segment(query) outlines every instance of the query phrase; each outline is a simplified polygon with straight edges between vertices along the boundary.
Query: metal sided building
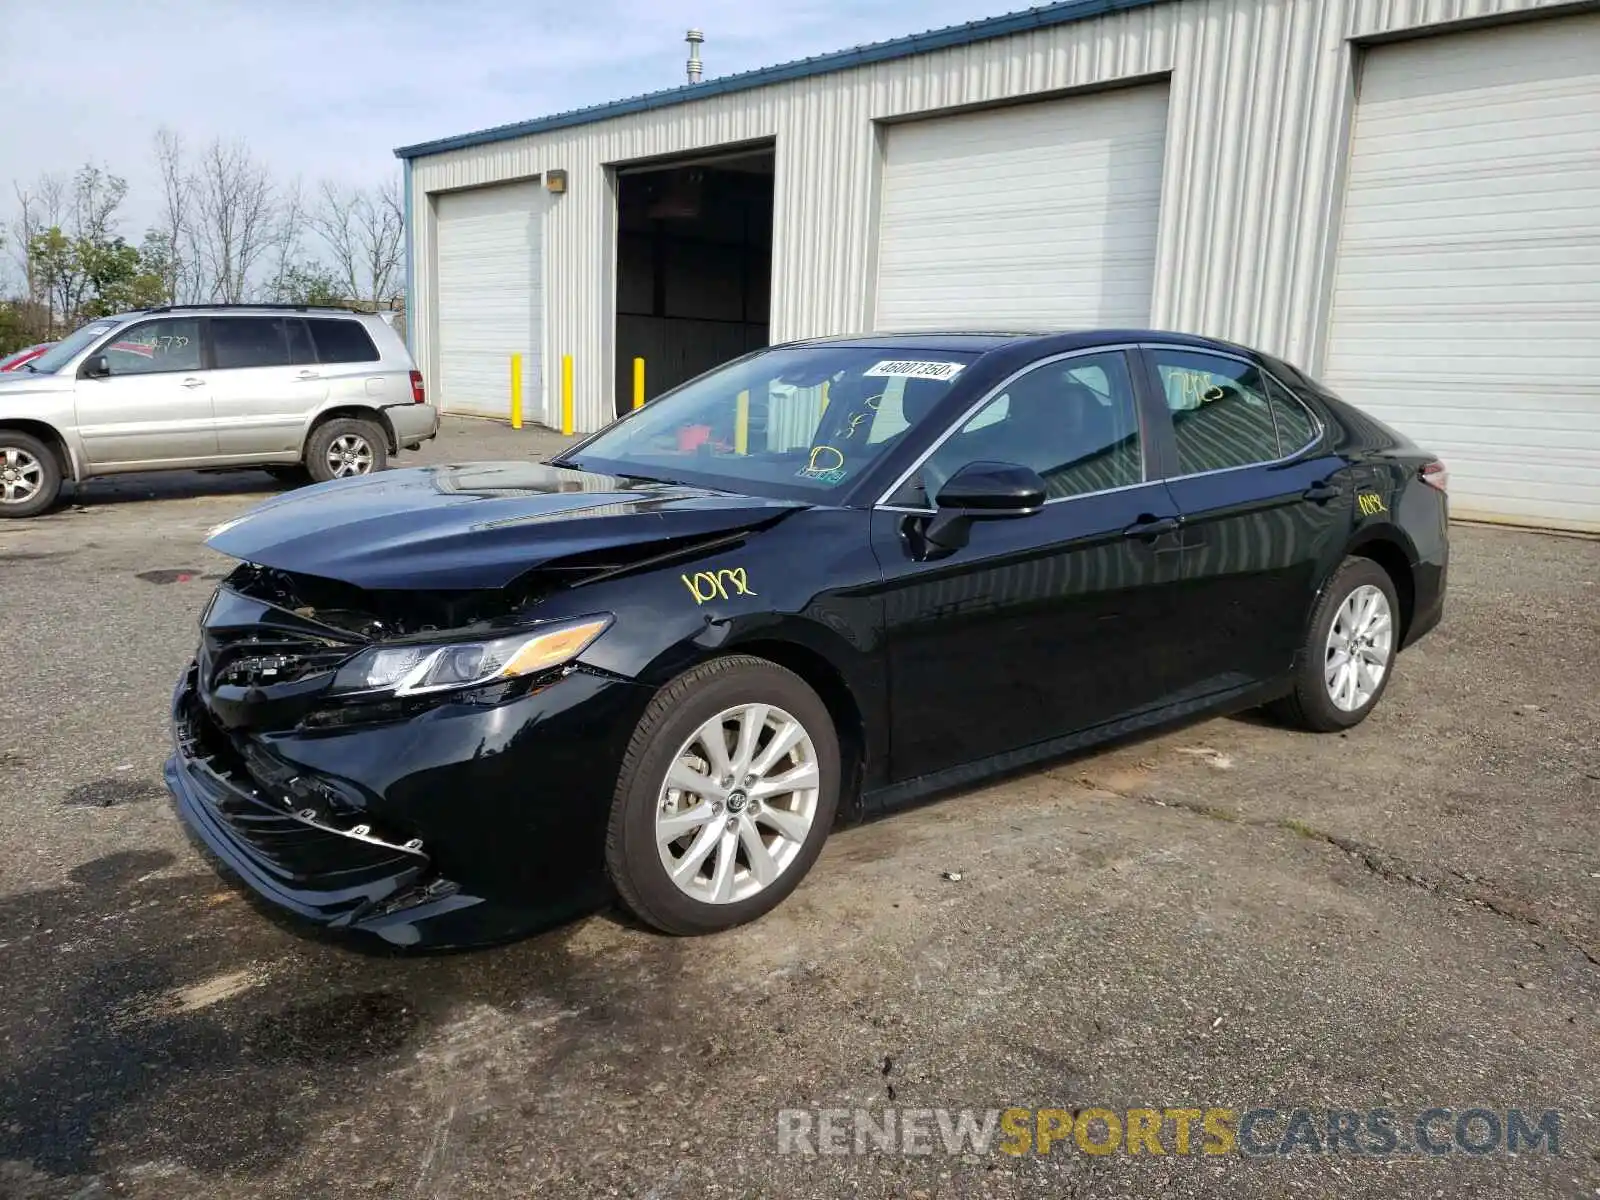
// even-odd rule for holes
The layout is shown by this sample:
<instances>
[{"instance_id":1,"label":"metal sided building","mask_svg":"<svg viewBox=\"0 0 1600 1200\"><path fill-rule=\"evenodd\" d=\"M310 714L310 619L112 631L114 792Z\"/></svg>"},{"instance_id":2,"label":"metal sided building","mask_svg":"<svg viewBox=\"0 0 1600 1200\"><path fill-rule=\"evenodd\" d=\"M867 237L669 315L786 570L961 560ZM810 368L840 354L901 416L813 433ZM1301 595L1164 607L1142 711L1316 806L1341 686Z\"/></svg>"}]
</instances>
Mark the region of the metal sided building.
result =
<instances>
[{"instance_id":1,"label":"metal sided building","mask_svg":"<svg viewBox=\"0 0 1600 1200\"><path fill-rule=\"evenodd\" d=\"M595 430L632 403L634 358L643 358L649 395L766 342L867 329L1149 326L1219 335L1281 354L1447 458L1457 514L1600 531L1600 10L1538 0L1068 0L1050 6L398 150L405 163L413 352L446 411L506 415L511 354L521 354L529 417L561 423L561 359L570 355L576 428Z\"/></svg>"}]
</instances>

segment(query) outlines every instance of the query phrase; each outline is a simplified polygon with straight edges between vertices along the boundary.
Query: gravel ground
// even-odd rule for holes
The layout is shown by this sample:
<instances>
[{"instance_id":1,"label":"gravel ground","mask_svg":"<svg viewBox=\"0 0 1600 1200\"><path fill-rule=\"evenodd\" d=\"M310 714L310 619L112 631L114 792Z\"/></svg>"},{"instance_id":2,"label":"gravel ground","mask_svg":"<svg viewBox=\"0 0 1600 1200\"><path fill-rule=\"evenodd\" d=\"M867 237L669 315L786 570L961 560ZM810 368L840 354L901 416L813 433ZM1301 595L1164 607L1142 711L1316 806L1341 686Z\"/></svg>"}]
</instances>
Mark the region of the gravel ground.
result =
<instances>
[{"instance_id":1,"label":"gravel ground","mask_svg":"<svg viewBox=\"0 0 1600 1200\"><path fill-rule=\"evenodd\" d=\"M264 474L135 476L90 485L52 516L0 528L0 1197L581 1196L1587 1196L1600 1195L1600 816L1600 541L1458 527L1446 623L1406 656L1377 715L1339 738L1292 734L1250 717L1213 721L835 833L808 882L769 919L715 939L667 940L604 912L493 952L397 960L311 940L266 919L195 856L164 799L167 696L195 641L195 618L225 560L201 548L204 530L276 490ZM779 1111L855 1110L1002 1109L1282 1109L1257 1140L1284 1137L1291 1108L1395 1109L1405 1135L1427 1107L1561 1110L1560 1155L1176 1154L1168 1122L1163 1155L1085 1154L1070 1137L1049 1153L779 1154ZM440 440L400 463L528 456L560 442L552 434L450 420Z\"/></svg>"}]
</instances>

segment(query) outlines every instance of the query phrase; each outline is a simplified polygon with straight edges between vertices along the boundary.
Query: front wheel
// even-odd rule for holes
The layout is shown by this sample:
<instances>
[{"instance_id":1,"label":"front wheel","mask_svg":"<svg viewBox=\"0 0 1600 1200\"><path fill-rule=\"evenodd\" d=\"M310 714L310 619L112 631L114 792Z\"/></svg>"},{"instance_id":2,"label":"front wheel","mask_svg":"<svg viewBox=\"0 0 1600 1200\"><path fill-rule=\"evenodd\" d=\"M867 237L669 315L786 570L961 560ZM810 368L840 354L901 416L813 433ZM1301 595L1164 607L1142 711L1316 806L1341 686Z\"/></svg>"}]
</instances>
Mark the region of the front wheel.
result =
<instances>
[{"instance_id":1,"label":"front wheel","mask_svg":"<svg viewBox=\"0 0 1600 1200\"><path fill-rule=\"evenodd\" d=\"M36 438L13 430L0 430L0 518L26 518L42 513L56 501L62 484L61 468L55 453Z\"/></svg>"},{"instance_id":2,"label":"front wheel","mask_svg":"<svg viewBox=\"0 0 1600 1200\"><path fill-rule=\"evenodd\" d=\"M1269 707L1271 712L1287 723L1321 733L1351 728L1369 715L1388 685L1400 641L1399 607L1393 583L1387 572L1371 559L1352 557L1345 560L1329 582L1311 618L1305 644L1301 648L1293 693Z\"/></svg>"},{"instance_id":3,"label":"front wheel","mask_svg":"<svg viewBox=\"0 0 1600 1200\"><path fill-rule=\"evenodd\" d=\"M642 921L672 935L708 933L743 924L769 912L795 888L815 861L835 817L841 776L838 738L827 707L801 677L767 660L733 655L694 667L661 690L641 718L623 762L607 830L607 870L625 905Z\"/></svg>"}]
</instances>

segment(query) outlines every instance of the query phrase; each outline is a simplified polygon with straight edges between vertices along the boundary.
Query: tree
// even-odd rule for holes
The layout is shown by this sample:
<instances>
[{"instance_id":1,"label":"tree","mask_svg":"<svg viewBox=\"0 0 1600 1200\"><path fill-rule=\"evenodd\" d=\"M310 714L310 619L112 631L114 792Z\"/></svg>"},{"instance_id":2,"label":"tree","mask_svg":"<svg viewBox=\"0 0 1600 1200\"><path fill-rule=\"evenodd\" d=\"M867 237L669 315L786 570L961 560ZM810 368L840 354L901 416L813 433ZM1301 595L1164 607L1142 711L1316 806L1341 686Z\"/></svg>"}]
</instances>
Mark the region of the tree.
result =
<instances>
[{"instance_id":1,"label":"tree","mask_svg":"<svg viewBox=\"0 0 1600 1200\"><path fill-rule=\"evenodd\" d=\"M141 249L128 245L121 237L99 244L83 242L78 245L83 268L93 293L80 307L78 317L86 319L157 305L165 301L165 282L161 272L160 247L155 250L157 256L153 262L147 261Z\"/></svg>"},{"instance_id":2,"label":"tree","mask_svg":"<svg viewBox=\"0 0 1600 1200\"><path fill-rule=\"evenodd\" d=\"M164 248L163 276L164 298L170 303L188 302L198 295L192 224L195 181L186 169L183 142L180 135L163 126L157 130L154 141L157 168L162 181L163 203L161 223L147 237L158 235Z\"/></svg>"},{"instance_id":3,"label":"tree","mask_svg":"<svg viewBox=\"0 0 1600 1200\"><path fill-rule=\"evenodd\" d=\"M50 283L39 274L38 266L33 257L33 247L37 238L53 227L59 228L66 220L66 184L60 175L41 175L30 189L14 182L13 187L20 215L11 225L9 238L13 254L23 274L25 291L23 298L29 311L43 313L43 319L29 333L35 336L48 336L54 325L54 310Z\"/></svg>"},{"instance_id":4,"label":"tree","mask_svg":"<svg viewBox=\"0 0 1600 1200\"><path fill-rule=\"evenodd\" d=\"M77 311L87 284L77 246L58 225L34 235L27 248L31 276L44 295L50 329L53 333L57 317L69 322Z\"/></svg>"},{"instance_id":5,"label":"tree","mask_svg":"<svg viewBox=\"0 0 1600 1200\"><path fill-rule=\"evenodd\" d=\"M340 281L325 265L307 260L288 265L280 272L273 298L274 302L313 305L339 305L346 301Z\"/></svg>"},{"instance_id":6,"label":"tree","mask_svg":"<svg viewBox=\"0 0 1600 1200\"><path fill-rule=\"evenodd\" d=\"M375 308L392 303L403 288L404 218L398 185L392 181L376 189L347 189L325 180L319 188L319 201L309 220L327 247L333 267L350 299L368 302Z\"/></svg>"},{"instance_id":7,"label":"tree","mask_svg":"<svg viewBox=\"0 0 1600 1200\"><path fill-rule=\"evenodd\" d=\"M178 133L164 127L154 133L152 150L161 190L155 218L136 247L122 238L118 218L129 190L123 178L92 162L70 175L47 173L28 185L12 181L16 202L12 218L0 223L0 244L16 265L10 272L0 257L0 305L6 305L7 335L41 340L96 314L161 303L240 302L258 298L307 303L355 303L375 308L392 307L402 297L405 277L403 204L397 179L368 189L324 183L309 197L296 179L281 187L243 141L215 140L194 156Z\"/></svg>"},{"instance_id":8,"label":"tree","mask_svg":"<svg viewBox=\"0 0 1600 1200\"><path fill-rule=\"evenodd\" d=\"M247 297L252 271L269 247L277 209L275 190L266 168L254 158L243 141L225 142L215 139L202 155L195 180L195 241L208 279L210 300L238 304Z\"/></svg>"}]
</instances>

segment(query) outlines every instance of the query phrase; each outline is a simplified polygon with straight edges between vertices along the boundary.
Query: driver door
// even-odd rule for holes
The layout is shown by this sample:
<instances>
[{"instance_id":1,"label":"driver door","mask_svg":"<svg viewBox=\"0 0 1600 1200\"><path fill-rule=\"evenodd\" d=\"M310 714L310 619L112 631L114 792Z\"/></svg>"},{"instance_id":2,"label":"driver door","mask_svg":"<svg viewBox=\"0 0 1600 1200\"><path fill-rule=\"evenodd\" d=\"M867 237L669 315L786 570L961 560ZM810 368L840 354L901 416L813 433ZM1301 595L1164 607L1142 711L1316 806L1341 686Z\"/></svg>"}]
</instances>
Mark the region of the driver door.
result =
<instances>
[{"instance_id":1,"label":"driver door","mask_svg":"<svg viewBox=\"0 0 1600 1200\"><path fill-rule=\"evenodd\" d=\"M122 330L95 352L106 360L110 375L90 376L81 373L74 386L77 420L88 464L101 471L142 465L167 466L213 459L218 451L208 373L204 368L200 318L174 317L148 320Z\"/></svg>"},{"instance_id":2,"label":"driver door","mask_svg":"<svg viewBox=\"0 0 1600 1200\"><path fill-rule=\"evenodd\" d=\"M1164 639L1167 586L1178 574L1177 510L1161 481L1152 481L1128 359L1122 351L1095 351L1048 360L1014 377L943 438L896 493L873 513L871 538L885 576L885 618L891 703L891 776L897 782L1006 754L1159 707L1169 690ZM927 493L970 461L1016 462L1036 469L1047 484L1047 503L1035 515L973 522L968 546L940 557L919 557L914 526L932 515Z\"/></svg>"}]
</instances>

